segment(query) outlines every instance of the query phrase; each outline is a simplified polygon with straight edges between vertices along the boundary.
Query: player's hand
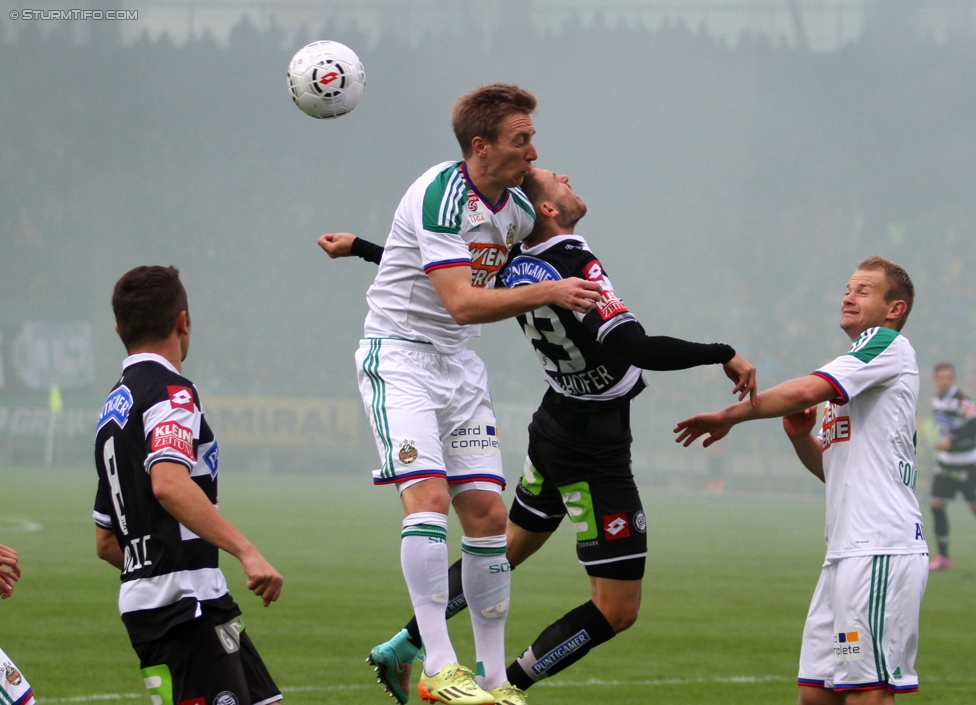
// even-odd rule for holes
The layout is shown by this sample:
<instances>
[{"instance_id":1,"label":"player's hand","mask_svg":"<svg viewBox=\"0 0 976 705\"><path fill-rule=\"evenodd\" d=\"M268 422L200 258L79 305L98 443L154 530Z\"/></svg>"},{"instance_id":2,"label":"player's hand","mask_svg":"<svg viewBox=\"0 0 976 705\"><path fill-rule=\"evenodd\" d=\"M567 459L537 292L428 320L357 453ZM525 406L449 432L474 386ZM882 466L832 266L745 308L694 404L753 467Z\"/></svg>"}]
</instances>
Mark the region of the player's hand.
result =
<instances>
[{"instance_id":1,"label":"player's hand","mask_svg":"<svg viewBox=\"0 0 976 705\"><path fill-rule=\"evenodd\" d=\"M694 443L702 435L709 434L703 443L703 447L708 447L728 434L731 429L732 425L726 418L724 412L710 412L712 413L701 414L679 422L673 430L677 435L676 442L688 447Z\"/></svg>"},{"instance_id":2,"label":"player's hand","mask_svg":"<svg viewBox=\"0 0 976 705\"><path fill-rule=\"evenodd\" d=\"M247 578L246 586L249 590L262 599L264 608L268 606L279 598L283 583L283 578L255 548L241 555L241 564Z\"/></svg>"},{"instance_id":3,"label":"player's hand","mask_svg":"<svg viewBox=\"0 0 976 705\"><path fill-rule=\"evenodd\" d=\"M784 430L790 439L801 438L809 435L812 431L816 423L817 417L817 407L813 406L805 410L783 417L782 421Z\"/></svg>"},{"instance_id":4,"label":"player's hand","mask_svg":"<svg viewBox=\"0 0 976 705\"><path fill-rule=\"evenodd\" d=\"M748 393L752 407L758 404L757 393L757 368L737 353L733 358L723 365L724 370L728 378L735 383L733 394L738 394L738 400L742 401Z\"/></svg>"},{"instance_id":5,"label":"player's hand","mask_svg":"<svg viewBox=\"0 0 976 705\"><path fill-rule=\"evenodd\" d=\"M551 303L558 306L574 311L585 313L593 309L602 296L602 287L599 283L589 281L576 277L571 277L554 282L555 288L555 293Z\"/></svg>"},{"instance_id":6,"label":"player's hand","mask_svg":"<svg viewBox=\"0 0 976 705\"><path fill-rule=\"evenodd\" d=\"M21 573L17 552L13 549L0 544L0 599L6 599L11 596L16 583L20 579Z\"/></svg>"},{"instance_id":7,"label":"player's hand","mask_svg":"<svg viewBox=\"0 0 976 705\"><path fill-rule=\"evenodd\" d=\"M357 238L355 235L348 233L328 233L320 236L317 242L320 247L333 259L350 255L353 241Z\"/></svg>"}]
</instances>

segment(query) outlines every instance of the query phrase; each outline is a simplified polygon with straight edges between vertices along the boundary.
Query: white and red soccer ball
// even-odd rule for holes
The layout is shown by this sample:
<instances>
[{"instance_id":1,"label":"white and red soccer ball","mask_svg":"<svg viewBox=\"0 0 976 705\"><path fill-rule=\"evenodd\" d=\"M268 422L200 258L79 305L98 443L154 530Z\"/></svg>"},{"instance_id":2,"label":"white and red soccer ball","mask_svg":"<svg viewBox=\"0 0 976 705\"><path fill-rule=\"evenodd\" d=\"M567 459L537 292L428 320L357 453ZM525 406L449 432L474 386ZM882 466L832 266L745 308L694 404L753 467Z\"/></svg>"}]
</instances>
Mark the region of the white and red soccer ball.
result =
<instances>
[{"instance_id":1,"label":"white and red soccer ball","mask_svg":"<svg viewBox=\"0 0 976 705\"><path fill-rule=\"evenodd\" d=\"M354 51L339 42L323 40L308 44L297 52L290 62L287 73L288 85L293 101L304 112L312 117L321 119L338 117L352 111L361 99L365 85L365 72L362 64Z\"/></svg>"}]
</instances>

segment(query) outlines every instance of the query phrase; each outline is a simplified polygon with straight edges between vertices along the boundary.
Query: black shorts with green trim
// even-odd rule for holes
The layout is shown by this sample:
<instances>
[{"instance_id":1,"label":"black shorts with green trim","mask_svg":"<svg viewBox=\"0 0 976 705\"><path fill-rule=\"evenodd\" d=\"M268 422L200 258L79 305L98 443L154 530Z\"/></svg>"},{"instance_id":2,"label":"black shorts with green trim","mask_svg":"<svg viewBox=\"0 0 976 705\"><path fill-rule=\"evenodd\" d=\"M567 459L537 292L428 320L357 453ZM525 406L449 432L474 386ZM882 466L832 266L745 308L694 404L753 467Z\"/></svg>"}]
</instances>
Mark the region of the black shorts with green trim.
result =
<instances>
[{"instance_id":1,"label":"black shorts with green trim","mask_svg":"<svg viewBox=\"0 0 976 705\"><path fill-rule=\"evenodd\" d=\"M267 705L281 700L282 696L251 640L245 632L239 617L217 626L198 619L181 624L169 630L160 640L132 645L139 658L145 684L151 696L158 696L161 705Z\"/></svg>"},{"instance_id":2,"label":"black shorts with green trim","mask_svg":"<svg viewBox=\"0 0 976 705\"><path fill-rule=\"evenodd\" d=\"M617 407L604 412L568 415L557 418L545 404L535 414L529 428L528 462L518 484L509 516L511 521L525 530L538 533L554 531L567 515L576 532L578 558L590 576L624 580L642 579L644 572L647 549L646 520L631 468L631 437L627 407Z\"/></svg>"}]
</instances>

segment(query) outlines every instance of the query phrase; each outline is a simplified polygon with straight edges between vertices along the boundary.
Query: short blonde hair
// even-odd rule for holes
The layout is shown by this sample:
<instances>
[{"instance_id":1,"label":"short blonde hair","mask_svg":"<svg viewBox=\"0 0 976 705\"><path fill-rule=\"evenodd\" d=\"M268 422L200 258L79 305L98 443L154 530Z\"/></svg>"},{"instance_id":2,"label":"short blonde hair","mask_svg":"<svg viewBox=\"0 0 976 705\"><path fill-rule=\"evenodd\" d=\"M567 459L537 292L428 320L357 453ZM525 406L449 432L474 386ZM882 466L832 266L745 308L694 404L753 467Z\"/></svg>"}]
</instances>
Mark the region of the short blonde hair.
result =
<instances>
[{"instance_id":1,"label":"short blonde hair","mask_svg":"<svg viewBox=\"0 0 976 705\"><path fill-rule=\"evenodd\" d=\"M501 123L510 115L515 114L531 115L536 109L537 101L534 95L512 84L492 83L481 87L463 95L455 102L452 113L452 126L464 157L468 158L472 152L472 140L476 137L480 136L490 143L495 143L499 136Z\"/></svg>"},{"instance_id":2,"label":"short blonde hair","mask_svg":"<svg viewBox=\"0 0 976 705\"><path fill-rule=\"evenodd\" d=\"M875 255L864 259L857 264L857 269L872 271L880 270L884 271L888 287L885 296L885 301L889 303L896 300L905 301L907 308L903 316L896 322L895 329L901 331L913 307L915 292L914 284L905 269L880 255Z\"/></svg>"}]
</instances>

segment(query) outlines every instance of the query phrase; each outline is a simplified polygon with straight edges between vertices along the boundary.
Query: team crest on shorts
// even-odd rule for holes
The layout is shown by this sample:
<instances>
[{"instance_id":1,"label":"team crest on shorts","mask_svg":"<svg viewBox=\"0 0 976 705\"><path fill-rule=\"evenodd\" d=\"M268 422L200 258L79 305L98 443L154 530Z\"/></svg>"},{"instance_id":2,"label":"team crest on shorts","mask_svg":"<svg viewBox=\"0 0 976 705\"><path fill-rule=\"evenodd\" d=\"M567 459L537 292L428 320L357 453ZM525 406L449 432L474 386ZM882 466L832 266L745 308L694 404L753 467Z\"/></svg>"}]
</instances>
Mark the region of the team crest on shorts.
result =
<instances>
[{"instance_id":1,"label":"team crest on shorts","mask_svg":"<svg viewBox=\"0 0 976 705\"><path fill-rule=\"evenodd\" d=\"M223 691L216 696L213 702L213 705L239 705L239 701L236 695L229 691Z\"/></svg>"},{"instance_id":2,"label":"team crest on shorts","mask_svg":"<svg viewBox=\"0 0 976 705\"><path fill-rule=\"evenodd\" d=\"M419 453L415 446L413 445L414 441L404 440L400 446L398 457L401 463L406 465L414 462L418 457Z\"/></svg>"},{"instance_id":3,"label":"team crest on shorts","mask_svg":"<svg viewBox=\"0 0 976 705\"><path fill-rule=\"evenodd\" d=\"M21 684L22 680L21 672L10 662L3 663L4 675L8 683L13 686L17 686Z\"/></svg>"}]
</instances>

